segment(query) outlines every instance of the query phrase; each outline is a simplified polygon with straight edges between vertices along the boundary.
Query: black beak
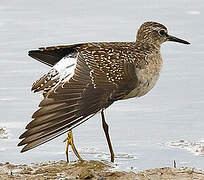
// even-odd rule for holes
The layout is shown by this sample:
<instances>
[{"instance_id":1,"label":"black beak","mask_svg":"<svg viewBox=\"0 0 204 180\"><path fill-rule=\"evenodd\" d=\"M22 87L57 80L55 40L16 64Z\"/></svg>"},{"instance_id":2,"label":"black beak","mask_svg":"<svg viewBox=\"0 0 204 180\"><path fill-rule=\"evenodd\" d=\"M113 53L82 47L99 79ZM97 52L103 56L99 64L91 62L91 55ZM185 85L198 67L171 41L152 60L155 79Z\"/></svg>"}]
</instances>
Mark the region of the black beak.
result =
<instances>
[{"instance_id":1,"label":"black beak","mask_svg":"<svg viewBox=\"0 0 204 180\"><path fill-rule=\"evenodd\" d=\"M190 44L190 43L186 41L175 37L170 35L167 36L168 41L172 41L185 44Z\"/></svg>"}]
</instances>

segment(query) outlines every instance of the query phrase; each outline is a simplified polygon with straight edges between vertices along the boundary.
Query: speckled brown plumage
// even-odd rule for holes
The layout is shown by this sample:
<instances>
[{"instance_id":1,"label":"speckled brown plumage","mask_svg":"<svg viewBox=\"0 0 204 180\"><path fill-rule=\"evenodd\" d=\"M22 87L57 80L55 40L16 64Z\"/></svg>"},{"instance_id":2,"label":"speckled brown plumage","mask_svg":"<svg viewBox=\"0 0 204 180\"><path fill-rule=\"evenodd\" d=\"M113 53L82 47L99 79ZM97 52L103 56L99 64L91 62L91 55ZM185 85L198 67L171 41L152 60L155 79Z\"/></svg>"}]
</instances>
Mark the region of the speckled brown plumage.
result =
<instances>
[{"instance_id":1,"label":"speckled brown plumage","mask_svg":"<svg viewBox=\"0 0 204 180\"><path fill-rule=\"evenodd\" d=\"M84 43L65 46L57 46L42 48L29 52L30 56L46 64L54 67L46 74L33 84L32 89L35 92L43 92L44 98L39 105L40 109L33 114L33 119L26 127L27 131L19 137L24 139L18 145L26 145L22 151L26 151L50 140L75 127L109 106L114 102L118 100L142 96L152 89L159 77L159 73L162 66L162 59L160 51L160 45L167 40L175 41L187 44L188 42L179 39L169 35L165 26L155 22L147 22L142 25L138 31L136 42L114 42L92 43Z\"/></svg>"}]
</instances>

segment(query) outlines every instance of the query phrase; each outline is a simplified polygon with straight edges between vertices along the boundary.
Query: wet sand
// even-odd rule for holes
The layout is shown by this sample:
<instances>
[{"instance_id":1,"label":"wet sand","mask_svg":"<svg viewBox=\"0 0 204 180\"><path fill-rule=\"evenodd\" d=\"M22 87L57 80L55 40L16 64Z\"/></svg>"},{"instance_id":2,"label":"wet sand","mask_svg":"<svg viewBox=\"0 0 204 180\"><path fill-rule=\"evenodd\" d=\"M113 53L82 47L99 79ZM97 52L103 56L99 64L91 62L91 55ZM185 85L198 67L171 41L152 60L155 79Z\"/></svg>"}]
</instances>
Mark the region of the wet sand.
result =
<instances>
[{"instance_id":1,"label":"wet sand","mask_svg":"<svg viewBox=\"0 0 204 180\"><path fill-rule=\"evenodd\" d=\"M8 163L0 163L0 176L1 180L13 179L18 180L32 180L36 179L40 180L49 179L72 180L76 179L109 180L119 179L120 180L129 180L133 179L138 180L145 180L149 179L154 180L194 180L192 179L200 180L204 180L204 171L191 168L172 168L168 167L151 169L137 172L137 173L133 172L117 171L113 165L113 164L106 162L98 161L94 161L72 162L68 164L64 161L60 161L58 162L45 162L37 164L25 165L16 165Z\"/></svg>"}]
</instances>

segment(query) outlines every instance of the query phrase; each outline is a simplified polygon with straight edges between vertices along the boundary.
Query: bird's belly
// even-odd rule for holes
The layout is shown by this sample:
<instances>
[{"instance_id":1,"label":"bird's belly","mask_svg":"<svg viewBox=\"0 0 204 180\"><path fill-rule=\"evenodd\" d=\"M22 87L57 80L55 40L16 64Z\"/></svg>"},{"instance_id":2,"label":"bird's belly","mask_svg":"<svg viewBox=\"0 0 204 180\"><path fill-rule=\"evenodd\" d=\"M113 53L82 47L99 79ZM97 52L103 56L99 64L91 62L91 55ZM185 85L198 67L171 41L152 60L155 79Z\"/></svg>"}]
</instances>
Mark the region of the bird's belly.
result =
<instances>
[{"instance_id":1,"label":"bird's belly","mask_svg":"<svg viewBox=\"0 0 204 180\"><path fill-rule=\"evenodd\" d=\"M137 87L131 91L128 95L123 98L124 99L132 98L134 97L138 97L142 96L146 94L153 88L157 81L159 77L159 75L155 75L157 76L154 76L150 78L144 79L141 81L139 81Z\"/></svg>"}]
</instances>

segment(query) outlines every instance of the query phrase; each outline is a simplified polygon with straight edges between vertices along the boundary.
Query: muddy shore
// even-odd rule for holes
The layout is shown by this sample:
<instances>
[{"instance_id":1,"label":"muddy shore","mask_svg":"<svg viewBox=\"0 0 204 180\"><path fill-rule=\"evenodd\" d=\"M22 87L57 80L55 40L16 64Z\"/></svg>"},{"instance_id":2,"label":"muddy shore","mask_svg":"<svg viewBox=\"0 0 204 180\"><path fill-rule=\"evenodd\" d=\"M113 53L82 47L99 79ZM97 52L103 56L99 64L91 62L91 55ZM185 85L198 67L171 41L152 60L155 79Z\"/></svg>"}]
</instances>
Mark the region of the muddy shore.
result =
<instances>
[{"instance_id":1,"label":"muddy shore","mask_svg":"<svg viewBox=\"0 0 204 180\"><path fill-rule=\"evenodd\" d=\"M0 179L3 180L11 179L20 180L34 180L38 179L39 180L50 179L69 180L80 179L103 180L110 180L114 179L125 180L130 180L132 179L139 180L195 180L193 179L200 180L204 180L204 171L191 168L169 168L171 167L158 168L142 171L136 172L138 173L133 172L117 171L111 163L99 161L93 161L73 162L68 164L64 161L60 161L58 162L45 162L36 164L26 165L16 165L8 163L0 163Z\"/></svg>"}]
</instances>

